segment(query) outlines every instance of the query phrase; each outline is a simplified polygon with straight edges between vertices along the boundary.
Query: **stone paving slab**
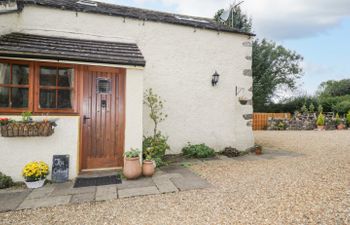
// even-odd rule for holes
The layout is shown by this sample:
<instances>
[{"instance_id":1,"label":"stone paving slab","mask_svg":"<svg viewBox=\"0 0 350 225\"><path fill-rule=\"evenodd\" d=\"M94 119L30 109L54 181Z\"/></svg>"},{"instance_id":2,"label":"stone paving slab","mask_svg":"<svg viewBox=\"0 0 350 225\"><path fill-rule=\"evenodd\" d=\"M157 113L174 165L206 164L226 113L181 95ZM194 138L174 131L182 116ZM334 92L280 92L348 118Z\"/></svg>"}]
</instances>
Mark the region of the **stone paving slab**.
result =
<instances>
[{"instance_id":1,"label":"stone paving slab","mask_svg":"<svg viewBox=\"0 0 350 225\"><path fill-rule=\"evenodd\" d=\"M211 186L211 184L207 182L207 181L200 178L171 178L171 180L176 187L181 191L184 191L198 189L210 188Z\"/></svg>"},{"instance_id":2,"label":"stone paving slab","mask_svg":"<svg viewBox=\"0 0 350 225\"><path fill-rule=\"evenodd\" d=\"M143 177L135 180L124 180L123 179L122 184L117 184L118 191L119 190L135 188L146 187L155 186L154 182L153 182L152 178L147 177Z\"/></svg>"},{"instance_id":3,"label":"stone paving slab","mask_svg":"<svg viewBox=\"0 0 350 225\"><path fill-rule=\"evenodd\" d=\"M50 207L58 205L68 204L70 202L71 196L54 196L56 197L52 197L37 199L24 200L18 208L19 209L33 208L46 207Z\"/></svg>"},{"instance_id":4,"label":"stone paving slab","mask_svg":"<svg viewBox=\"0 0 350 225\"><path fill-rule=\"evenodd\" d=\"M51 196L59 196L70 195L86 193L94 193L96 190L96 186L85 187L77 188L73 188L73 182L66 182L68 183L55 184L55 186L53 192L52 191Z\"/></svg>"},{"instance_id":5,"label":"stone paving slab","mask_svg":"<svg viewBox=\"0 0 350 225\"><path fill-rule=\"evenodd\" d=\"M188 178L197 177L199 176L195 174L188 169L184 167L178 166L166 166L168 167L163 167L160 169L168 174L179 174L183 177Z\"/></svg>"},{"instance_id":6,"label":"stone paving slab","mask_svg":"<svg viewBox=\"0 0 350 225\"><path fill-rule=\"evenodd\" d=\"M121 198L160 194L210 187L210 184L192 172L187 168L177 165L166 167L157 170L153 177L145 177L134 180L123 180L121 184L117 184L101 186L96 186L77 188L73 188L74 183L70 182L54 184L49 184L41 188L30 190L27 189L2 191L0 193L0 212L5 211L30 208L47 207L72 203L77 203L97 201L103 201Z\"/></svg>"},{"instance_id":7,"label":"stone paving slab","mask_svg":"<svg viewBox=\"0 0 350 225\"><path fill-rule=\"evenodd\" d=\"M84 193L72 195L72 197L70 201L70 203L77 203L90 202L95 200L95 193L93 192L89 192L91 193Z\"/></svg>"},{"instance_id":8,"label":"stone paving slab","mask_svg":"<svg viewBox=\"0 0 350 225\"><path fill-rule=\"evenodd\" d=\"M107 185L105 186L98 186L96 192L96 201L105 201L114 199L118 197L117 192L117 185Z\"/></svg>"},{"instance_id":9,"label":"stone paving slab","mask_svg":"<svg viewBox=\"0 0 350 225\"><path fill-rule=\"evenodd\" d=\"M15 210L24 200L30 193L31 192L30 190L26 190L24 191L16 192L12 191L8 193L1 193L0 196L0 212Z\"/></svg>"},{"instance_id":10,"label":"stone paving slab","mask_svg":"<svg viewBox=\"0 0 350 225\"><path fill-rule=\"evenodd\" d=\"M175 185L169 180L170 181L159 182L155 182L158 189L160 193L164 194L165 193L170 193L177 192L179 191Z\"/></svg>"},{"instance_id":11,"label":"stone paving slab","mask_svg":"<svg viewBox=\"0 0 350 225\"><path fill-rule=\"evenodd\" d=\"M140 196L149 195L153 195L158 194L160 193L157 188L158 187L152 186L150 187L132 188L128 189L118 190L118 194L119 198L124 198Z\"/></svg>"},{"instance_id":12,"label":"stone paving slab","mask_svg":"<svg viewBox=\"0 0 350 225\"><path fill-rule=\"evenodd\" d=\"M28 200L32 199L36 199L48 197L53 191L54 190L54 186L50 185L49 186L45 186L41 188L35 189L30 193L26 199Z\"/></svg>"},{"instance_id":13,"label":"stone paving slab","mask_svg":"<svg viewBox=\"0 0 350 225\"><path fill-rule=\"evenodd\" d=\"M152 178L160 193L171 193L180 191L177 188L170 179L170 178L183 177L181 174L177 174L173 173L175 174L168 174L154 175Z\"/></svg>"}]
</instances>

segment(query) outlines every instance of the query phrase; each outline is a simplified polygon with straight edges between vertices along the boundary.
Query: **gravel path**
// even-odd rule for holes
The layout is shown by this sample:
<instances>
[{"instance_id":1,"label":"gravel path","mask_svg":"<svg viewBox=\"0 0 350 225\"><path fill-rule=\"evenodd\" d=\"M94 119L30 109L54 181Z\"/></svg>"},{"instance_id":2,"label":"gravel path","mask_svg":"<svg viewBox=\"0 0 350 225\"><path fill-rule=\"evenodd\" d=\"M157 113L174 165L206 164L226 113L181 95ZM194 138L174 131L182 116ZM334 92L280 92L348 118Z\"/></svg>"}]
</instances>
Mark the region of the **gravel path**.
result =
<instances>
[{"instance_id":1,"label":"gravel path","mask_svg":"<svg viewBox=\"0 0 350 225\"><path fill-rule=\"evenodd\" d=\"M310 224L341 225L350 224L350 131L336 131L318 132L310 131L300 132L296 131L284 132L265 131L255 133L257 143L261 144L266 148L281 151L271 151L271 160L268 153L264 158L251 155L232 160L210 161L192 166L192 170L196 172L213 184L214 188L170 194L121 199L107 202L89 203L31 210L10 212L0 214L0 224L151 224L260 224Z\"/></svg>"}]
</instances>

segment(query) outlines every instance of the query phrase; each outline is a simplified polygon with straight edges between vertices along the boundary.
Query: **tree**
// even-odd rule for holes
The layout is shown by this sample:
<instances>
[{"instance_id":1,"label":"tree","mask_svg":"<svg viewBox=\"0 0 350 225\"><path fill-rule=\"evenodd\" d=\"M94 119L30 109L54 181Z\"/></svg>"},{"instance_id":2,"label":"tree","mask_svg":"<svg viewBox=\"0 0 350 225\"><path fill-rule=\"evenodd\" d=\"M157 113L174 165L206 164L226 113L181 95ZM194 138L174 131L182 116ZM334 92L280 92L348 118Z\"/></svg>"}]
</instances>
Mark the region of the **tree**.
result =
<instances>
[{"instance_id":1,"label":"tree","mask_svg":"<svg viewBox=\"0 0 350 225\"><path fill-rule=\"evenodd\" d=\"M158 125L162 122L167 118L167 114L163 113L163 102L164 102L160 96L154 93L152 89L147 89L144 94L144 103L149 109L149 118L153 121L154 125L153 134L152 136L144 137L143 144L143 157L149 159L153 159L158 167L164 164L163 159L166 151L170 149L170 147L167 143L168 138L161 133L158 129Z\"/></svg>"},{"instance_id":2,"label":"tree","mask_svg":"<svg viewBox=\"0 0 350 225\"><path fill-rule=\"evenodd\" d=\"M334 97L338 96L342 96L350 94L350 79L342 79L344 80L334 81L336 80L331 80L321 83L318 89L317 94L318 96L323 97L327 97L331 96Z\"/></svg>"},{"instance_id":3,"label":"tree","mask_svg":"<svg viewBox=\"0 0 350 225\"><path fill-rule=\"evenodd\" d=\"M251 32L252 28L252 19L243 13L242 12L240 7L238 6L236 1L235 1L231 4L230 9L232 10L227 20L228 21L222 21L220 17L223 13L224 13L225 9L222 9L218 10L214 17L214 20L227 26L233 28L246 32Z\"/></svg>"},{"instance_id":4,"label":"tree","mask_svg":"<svg viewBox=\"0 0 350 225\"><path fill-rule=\"evenodd\" d=\"M263 111L267 104L272 103L272 98L276 96L276 90L282 88L294 90L296 87L296 81L302 76L302 69L300 64L303 59L303 57L295 52L287 49L282 46L270 41L263 39L260 42L258 39L253 42L253 61L252 65L253 77L253 95L254 111Z\"/></svg>"},{"instance_id":5,"label":"tree","mask_svg":"<svg viewBox=\"0 0 350 225\"><path fill-rule=\"evenodd\" d=\"M344 114L349 110L350 110L350 79L342 79L344 80L334 81L336 80L331 80L321 83L316 94L318 98L320 103L325 108L323 109L327 112L331 112L332 111L337 112L343 115Z\"/></svg>"},{"instance_id":6,"label":"tree","mask_svg":"<svg viewBox=\"0 0 350 225\"><path fill-rule=\"evenodd\" d=\"M275 42L264 39L260 40L257 39L253 41L252 69L253 75L253 103L254 111L266 111L266 105L273 103L272 98L276 96L276 91L282 88L294 90L296 87L296 80L302 76L302 69L299 63L303 60L302 56L293 51L287 49L280 45L277 45ZM252 28L252 20L243 14L239 6L235 6L227 22L223 22L224 25L244 31L250 32ZM220 17L225 10L220 9L213 18L220 23L222 23Z\"/></svg>"},{"instance_id":7,"label":"tree","mask_svg":"<svg viewBox=\"0 0 350 225\"><path fill-rule=\"evenodd\" d=\"M150 112L149 115L150 119L153 121L154 125L153 133L153 137L156 137L159 131L158 132L158 127L159 123L163 122L167 117L167 114L165 114L161 111L163 111L163 101L161 98L161 97L154 93L152 89L147 89L144 94L144 104L149 107Z\"/></svg>"}]
</instances>

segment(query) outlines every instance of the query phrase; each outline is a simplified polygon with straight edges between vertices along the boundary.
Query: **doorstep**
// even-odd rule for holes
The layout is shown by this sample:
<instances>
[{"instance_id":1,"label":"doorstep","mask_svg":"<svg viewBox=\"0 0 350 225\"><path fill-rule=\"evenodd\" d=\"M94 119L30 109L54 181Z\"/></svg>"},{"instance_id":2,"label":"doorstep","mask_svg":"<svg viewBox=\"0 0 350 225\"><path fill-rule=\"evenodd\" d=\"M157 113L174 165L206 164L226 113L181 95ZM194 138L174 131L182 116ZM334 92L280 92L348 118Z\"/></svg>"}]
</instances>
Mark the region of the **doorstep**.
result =
<instances>
[{"instance_id":1,"label":"doorstep","mask_svg":"<svg viewBox=\"0 0 350 225\"><path fill-rule=\"evenodd\" d=\"M87 202L106 201L122 198L128 198L149 195L153 195L178 192L196 189L208 188L212 185L188 169L179 165L174 166L164 167L157 170L153 177L144 177L134 180L122 180L122 184L115 184L100 186L94 186L78 188L73 188L74 182L70 182L54 184L48 184L41 188L32 190L25 189L19 190L4 191L0 192L0 212L15 210L44 207L49 207L61 205ZM94 177L115 175L118 170L110 171L93 171L83 172L78 176L83 177Z\"/></svg>"}]
</instances>

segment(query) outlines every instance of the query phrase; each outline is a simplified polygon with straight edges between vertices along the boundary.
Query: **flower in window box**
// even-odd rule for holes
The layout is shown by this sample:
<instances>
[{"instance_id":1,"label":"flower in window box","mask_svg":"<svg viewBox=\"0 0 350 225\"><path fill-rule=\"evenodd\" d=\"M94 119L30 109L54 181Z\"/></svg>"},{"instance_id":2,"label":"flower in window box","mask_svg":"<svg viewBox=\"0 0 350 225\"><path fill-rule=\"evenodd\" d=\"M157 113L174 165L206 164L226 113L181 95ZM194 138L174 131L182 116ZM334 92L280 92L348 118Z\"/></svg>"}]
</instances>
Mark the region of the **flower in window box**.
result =
<instances>
[{"instance_id":1,"label":"flower in window box","mask_svg":"<svg viewBox=\"0 0 350 225\"><path fill-rule=\"evenodd\" d=\"M0 126L4 126L8 124L9 123L9 119L7 118L0 118Z\"/></svg>"}]
</instances>

